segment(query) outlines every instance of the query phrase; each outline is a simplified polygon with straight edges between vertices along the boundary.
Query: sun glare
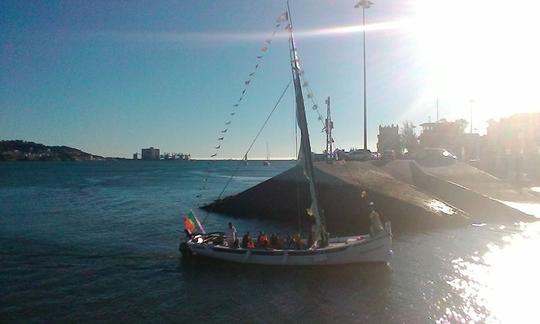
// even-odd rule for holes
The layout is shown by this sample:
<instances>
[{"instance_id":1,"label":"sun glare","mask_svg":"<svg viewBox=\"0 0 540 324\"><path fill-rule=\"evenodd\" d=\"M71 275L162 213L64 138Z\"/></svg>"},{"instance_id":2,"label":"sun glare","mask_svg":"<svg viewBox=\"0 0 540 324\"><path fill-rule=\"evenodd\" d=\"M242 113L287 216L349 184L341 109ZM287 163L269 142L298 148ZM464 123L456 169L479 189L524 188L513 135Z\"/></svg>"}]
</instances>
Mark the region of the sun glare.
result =
<instances>
[{"instance_id":1,"label":"sun glare","mask_svg":"<svg viewBox=\"0 0 540 324\"><path fill-rule=\"evenodd\" d=\"M419 57L424 67L430 85L420 97L417 104L422 105L427 101L434 102L437 97L447 104L447 110L456 114L453 118L468 117L469 102L474 101L474 112L478 120L508 115L516 112L540 110L540 96L535 86L540 82L540 47L536 34L540 27L540 22L535 15L540 9L539 2L521 0L510 2L479 0L460 3L442 0L417 0L415 7L415 15L408 27L413 34L417 44Z\"/></svg>"}]
</instances>

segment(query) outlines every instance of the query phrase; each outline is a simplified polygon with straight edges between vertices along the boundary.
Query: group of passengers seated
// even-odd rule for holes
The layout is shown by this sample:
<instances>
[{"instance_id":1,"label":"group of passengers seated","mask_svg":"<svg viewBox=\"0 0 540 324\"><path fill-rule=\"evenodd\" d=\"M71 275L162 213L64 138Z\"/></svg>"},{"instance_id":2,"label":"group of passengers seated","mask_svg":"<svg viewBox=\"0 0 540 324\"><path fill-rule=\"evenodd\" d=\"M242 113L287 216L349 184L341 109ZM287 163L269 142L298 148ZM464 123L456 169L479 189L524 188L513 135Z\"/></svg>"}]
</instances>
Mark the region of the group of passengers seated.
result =
<instances>
[{"instance_id":1,"label":"group of passengers seated","mask_svg":"<svg viewBox=\"0 0 540 324\"><path fill-rule=\"evenodd\" d=\"M300 234L297 233L292 236L288 235L286 239L275 233L271 234L270 237L264 232L261 231L255 241L251 237L249 231L244 235L240 247L247 249L255 249L253 248L262 249L301 249L305 248L305 244L302 241Z\"/></svg>"},{"instance_id":2,"label":"group of passengers seated","mask_svg":"<svg viewBox=\"0 0 540 324\"><path fill-rule=\"evenodd\" d=\"M298 250L306 248L306 244L303 241L299 233L295 233L294 235L287 235L287 239L283 238L278 234L272 233L269 238L265 231L260 231L256 240L252 239L249 232L242 236L241 243L237 237L237 232L235 227L229 222L225 237L226 246L233 248L256 249L294 249Z\"/></svg>"}]
</instances>

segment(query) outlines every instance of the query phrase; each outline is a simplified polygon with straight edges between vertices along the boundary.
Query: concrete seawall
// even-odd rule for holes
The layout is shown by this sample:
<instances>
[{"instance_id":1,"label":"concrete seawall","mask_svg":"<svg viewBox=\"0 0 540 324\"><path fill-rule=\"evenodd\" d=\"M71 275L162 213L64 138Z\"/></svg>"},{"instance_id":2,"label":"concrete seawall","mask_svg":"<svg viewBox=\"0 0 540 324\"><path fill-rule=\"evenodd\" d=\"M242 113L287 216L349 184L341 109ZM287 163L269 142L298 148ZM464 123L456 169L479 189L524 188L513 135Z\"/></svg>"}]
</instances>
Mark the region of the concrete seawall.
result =
<instances>
[{"instance_id":1,"label":"concrete seawall","mask_svg":"<svg viewBox=\"0 0 540 324\"><path fill-rule=\"evenodd\" d=\"M428 171L420 166L415 161L410 161L409 164L414 185L422 190L431 194L465 211L473 216L472 220L481 222L498 221L532 221L536 218L508 206L503 203L488 196L451 181L442 179L432 174Z\"/></svg>"},{"instance_id":2,"label":"concrete seawall","mask_svg":"<svg viewBox=\"0 0 540 324\"><path fill-rule=\"evenodd\" d=\"M315 168L321 203L326 215L328 228L331 233L341 235L365 232L369 229L368 211L368 201L374 201L378 210L383 217L391 221L395 232L466 224L470 222L470 216L461 210L419 190L414 186L396 179L381 169L369 163L359 162L337 162L331 165L323 162L315 164ZM238 217L254 217L288 222L294 225L301 223L305 229L310 221L304 213L309 204L308 188L301 168L297 166L258 185L236 195L230 196L203 207L213 212L224 213ZM367 190L370 199L361 199L361 190Z\"/></svg>"}]
</instances>

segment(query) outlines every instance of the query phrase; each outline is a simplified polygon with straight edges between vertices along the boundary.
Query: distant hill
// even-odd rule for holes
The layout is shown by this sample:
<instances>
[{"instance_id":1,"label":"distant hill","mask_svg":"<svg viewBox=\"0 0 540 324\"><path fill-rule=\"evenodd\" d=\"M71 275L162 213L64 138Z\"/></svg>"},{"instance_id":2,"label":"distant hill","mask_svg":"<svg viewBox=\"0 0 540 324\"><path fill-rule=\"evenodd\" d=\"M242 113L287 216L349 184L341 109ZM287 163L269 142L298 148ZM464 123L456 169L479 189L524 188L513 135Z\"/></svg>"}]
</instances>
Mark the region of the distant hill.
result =
<instances>
[{"instance_id":1,"label":"distant hill","mask_svg":"<svg viewBox=\"0 0 540 324\"><path fill-rule=\"evenodd\" d=\"M7 140L3 141L0 141L0 161L74 161L97 160L104 160L109 159L104 157L87 153L77 149L65 146L49 146L33 142L18 140Z\"/></svg>"}]
</instances>

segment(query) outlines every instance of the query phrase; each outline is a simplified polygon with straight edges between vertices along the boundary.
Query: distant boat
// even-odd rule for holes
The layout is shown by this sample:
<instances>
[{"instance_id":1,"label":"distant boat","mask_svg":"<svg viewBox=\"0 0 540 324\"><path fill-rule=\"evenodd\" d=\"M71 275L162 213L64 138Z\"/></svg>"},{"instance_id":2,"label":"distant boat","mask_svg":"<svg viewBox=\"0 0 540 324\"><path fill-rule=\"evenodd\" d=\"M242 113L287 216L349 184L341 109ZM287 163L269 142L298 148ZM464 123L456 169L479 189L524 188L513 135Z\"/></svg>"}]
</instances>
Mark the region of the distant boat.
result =
<instances>
[{"instance_id":1,"label":"distant boat","mask_svg":"<svg viewBox=\"0 0 540 324\"><path fill-rule=\"evenodd\" d=\"M306 212L315 220L312 229L314 244L301 249L296 249L288 247L272 248L259 247L255 248L245 248L237 246L223 244L226 238L225 233L219 232L189 234L185 241L181 242L179 249L184 257L201 256L219 260L249 264L255 264L289 266L313 266L360 263L365 262L388 262L392 254L392 235L390 221L383 225L377 215L370 215L371 229L370 234L359 235L344 237L329 238L329 234L326 229L326 218L319 202L319 196L312 158L310 141L300 75L300 68L290 20L290 8L288 11L290 36L289 41L291 56L291 64L295 96L297 121L301 136L300 155L299 163L301 164L308 184L311 204Z\"/></svg>"},{"instance_id":2,"label":"distant boat","mask_svg":"<svg viewBox=\"0 0 540 324\"><path fill-rule=\"evenodd\" d=\"M266 144L266 159L267 160L263 161L263 165L266 166L267 166L271 165L269 157L268 141Z\"/></svg>"}]
</instances>

